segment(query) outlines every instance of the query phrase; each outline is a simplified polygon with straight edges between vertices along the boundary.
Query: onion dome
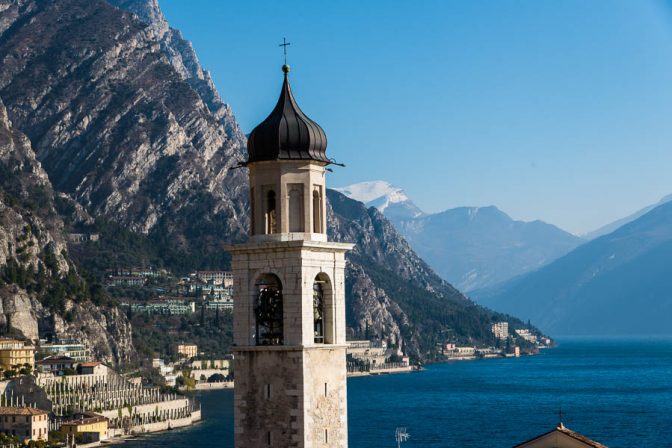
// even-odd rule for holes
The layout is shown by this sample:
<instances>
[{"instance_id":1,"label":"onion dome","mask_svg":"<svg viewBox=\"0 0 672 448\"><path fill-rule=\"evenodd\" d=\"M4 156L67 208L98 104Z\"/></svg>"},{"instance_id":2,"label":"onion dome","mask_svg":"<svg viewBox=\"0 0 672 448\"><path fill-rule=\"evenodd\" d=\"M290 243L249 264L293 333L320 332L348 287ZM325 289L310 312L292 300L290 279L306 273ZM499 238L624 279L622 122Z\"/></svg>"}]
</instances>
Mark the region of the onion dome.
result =
<instances>
[{"instance_id":1,"label":"onion dome","mask_svg":"<svg viewBox=\"0 0 672 448\"><path fill-rule=\"evenodd\" d=\"M332 163L326 155L327 140L323 129L302 112L293 96L288 79L289 66L285 64L282 68L284 73L284 81L278 102L272 112L265 120L255 127L249 136L247 145L249 158L247 163L274 160L312 160L328 163Z\"/></svg>"}]
</instances>

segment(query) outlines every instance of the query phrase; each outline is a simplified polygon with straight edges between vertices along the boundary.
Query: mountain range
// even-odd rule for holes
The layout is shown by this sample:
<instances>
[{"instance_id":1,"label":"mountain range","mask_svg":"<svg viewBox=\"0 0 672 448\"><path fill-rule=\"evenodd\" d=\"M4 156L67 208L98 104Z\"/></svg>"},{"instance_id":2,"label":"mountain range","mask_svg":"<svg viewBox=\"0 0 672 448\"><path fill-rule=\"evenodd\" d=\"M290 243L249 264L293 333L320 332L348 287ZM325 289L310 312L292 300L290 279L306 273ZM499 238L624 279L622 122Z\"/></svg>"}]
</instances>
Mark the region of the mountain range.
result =
<instances>
[{"instance_id":1,"label":"mountain range","mask_svg":"<svg viewBox=\"0 0 672 448\"><path fill-rule=\"evenodd\" d=\"M402 190L384 181L374 181L351 185L338 190L349 196L381 211L392 221L400 232L437 273L465 292L489 287L539 268L565 254L581 244L583 240L550 224L539 221L526 222L514 220L496 207L460 207L433 214L423 213Z\"/></svg>"},{"instance_id":2,"label":"mountain range","mask_svg":"<svg viewBox=\"0 0 672 448\"><path fill-rule=\"evenodd\" d=\"M0 97L6 107L6 127L21 136L26 162L4 172L15 180L39 165L40 190L27 189L18 196L35 205L22 206L12 193L12 184L3 188L6 200L3 217L18 215L5 231L8 251L0 261L7 274L1 291L6 317L5 332L41 337L53 332L93 341L94 354L122 363L135 355L128 342L129 322L105 296L97 280L106 268L133 265L163 266L179 274L201 268L229 268L230 260L223 246L246 240L249 223L247 170L234 168L245 158L245 138L231 110L222 100L207 72L201 67L191 45L167 24L155 0L61 0L52 3L33 0L4 0L0 9ZM350 337L362 338L368 333L401 346L417 359L432 359L438 343L448 337L456 341L491 343L490 323L505 319L515 328L528 327L521 321L478 306L437 275L413 250L384 215L336 192L328 191L329 234L333 240L356 242L356 249L347 257L346 304ZM16 229L35 212L33 206L53 222L51 233L39 232L42 240L34 241ZM85 307L106 326L83 325L78 332L65 324L51 325L47 322L66 322L81 310L75 306ZM98 233L101 239L95 243L69 244L67 233ZM26 297L24 319L17 319L14 305L18 296ZM39 252L25 260L26 241ZM52 286L38 286L45 276Z\"/></svg>"},{"instance_id":3,"label":"mountain range","mask_svg":"<svg viewBox=\"0 0 672 448\"><path fill-rule=\"evenodd\" d=\"M659 206L672 201L672 194L664 197L656 203L645 207L632 214L601 227L582 236L585 240L592 240L611 233L624 225L634 221Z\"/></svg>"},{"instance_id":4,"label":"mountain range","mask_svg":"<svg viewBox=\"0 0 672 448\"><path fill-rule=\"evenodd\" d=\"M335 188L335 190L340 192L351 198L364 203L368 207L375 207L389 219L394 220L414 219L422 217L426 214L415 205L403 190L385 181L370 181L355 184L341 188Z\"/></svg>"},{"instance_id":5,"label":"mountain range","mask_svg":"<svg viewBox=\"0 0 672 448\"><path fill-rule=\"evenodd\" d=\"M537 271L520 277L490 290L473 293L480 303L533 320L545 330L557 335L613 335L636 334L669 334L672 329L672 202L663 201L661 205L605 235L591 241Z\"/></svg>"}]
</instances>

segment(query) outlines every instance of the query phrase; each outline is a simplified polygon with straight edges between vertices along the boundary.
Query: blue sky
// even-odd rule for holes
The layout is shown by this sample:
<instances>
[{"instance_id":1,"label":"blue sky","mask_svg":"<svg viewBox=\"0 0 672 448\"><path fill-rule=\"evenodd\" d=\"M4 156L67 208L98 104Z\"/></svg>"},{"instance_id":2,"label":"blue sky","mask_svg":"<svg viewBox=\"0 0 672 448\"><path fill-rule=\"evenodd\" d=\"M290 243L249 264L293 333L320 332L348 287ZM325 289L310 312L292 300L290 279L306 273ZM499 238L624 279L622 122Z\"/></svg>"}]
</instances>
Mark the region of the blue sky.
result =
<instances>
[{"instance_id":1,"label":"blue sky","mask_svg":"<svg viewBox=\"0 0 672 448\"><path fill-rule=\"evenodd\" d=\"M203 66L210 71L224 100L231 105L244 131L248 132L273 109L281 84L283 56L277 43L288 37L292 87L303 111L324 127L329 139L329 155L348 166L335 169L328 182L334 187L362 181L383 179L403 188L424 211L433 212L453 207L495 205L519 220L543 219L575 233L588 232L672 193L672 10L666 2L641 0L474 1L283 1L159 0L169 22L192 41Z\"/></svg>"}]
</instances>

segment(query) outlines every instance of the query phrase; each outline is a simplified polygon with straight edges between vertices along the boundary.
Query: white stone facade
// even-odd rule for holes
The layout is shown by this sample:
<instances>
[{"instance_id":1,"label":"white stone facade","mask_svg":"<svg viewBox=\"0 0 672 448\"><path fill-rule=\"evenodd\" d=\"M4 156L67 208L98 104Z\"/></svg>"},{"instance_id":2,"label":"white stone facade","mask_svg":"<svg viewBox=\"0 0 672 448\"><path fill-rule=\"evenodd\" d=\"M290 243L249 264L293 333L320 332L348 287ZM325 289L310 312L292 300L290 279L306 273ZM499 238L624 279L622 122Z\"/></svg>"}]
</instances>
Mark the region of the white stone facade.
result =
<instances>
[{"instance_id":1,"label":"white stone facade","mask_svg":"<svg viewBox=\"0 0 672 448\"><path fill-rule=\"evenodd\" d=\"M492 332L495 338L501 340L506 340L509 336L509 326L508 322L498 322L491 325Z\"/></svg>"}]
</instances>

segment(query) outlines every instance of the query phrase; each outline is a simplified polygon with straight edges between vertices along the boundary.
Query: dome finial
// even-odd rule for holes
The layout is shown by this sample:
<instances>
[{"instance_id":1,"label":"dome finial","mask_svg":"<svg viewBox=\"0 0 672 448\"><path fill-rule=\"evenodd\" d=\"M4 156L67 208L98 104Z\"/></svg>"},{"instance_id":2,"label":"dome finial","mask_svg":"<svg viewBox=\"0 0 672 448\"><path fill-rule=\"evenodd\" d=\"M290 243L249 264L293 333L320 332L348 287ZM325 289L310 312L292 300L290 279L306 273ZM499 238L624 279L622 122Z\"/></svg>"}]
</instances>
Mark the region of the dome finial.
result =
<instances>
[{"instance_id":1,"label":"dome finial","mask_svg":"<svg viewBox=\"0 0 672 448\"><path fill-rule=\"evenodd\" d=\"M290 67L286 62L282 67L284 74L284 79L278 100L270 115L252 130L249 135L247 144L249 157L246 163L275 160L310 160L327 164L334 163L326 156L327 139L323 129L303 113L296 102L289 84L288 74Z\"/></svg>"}]
</instances>

